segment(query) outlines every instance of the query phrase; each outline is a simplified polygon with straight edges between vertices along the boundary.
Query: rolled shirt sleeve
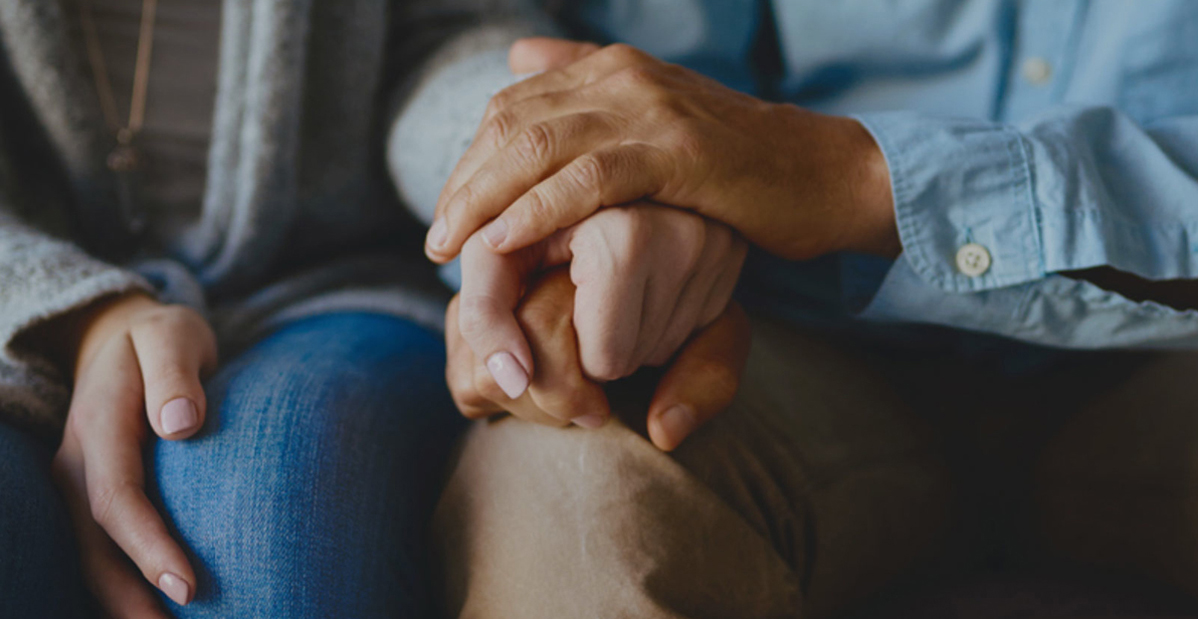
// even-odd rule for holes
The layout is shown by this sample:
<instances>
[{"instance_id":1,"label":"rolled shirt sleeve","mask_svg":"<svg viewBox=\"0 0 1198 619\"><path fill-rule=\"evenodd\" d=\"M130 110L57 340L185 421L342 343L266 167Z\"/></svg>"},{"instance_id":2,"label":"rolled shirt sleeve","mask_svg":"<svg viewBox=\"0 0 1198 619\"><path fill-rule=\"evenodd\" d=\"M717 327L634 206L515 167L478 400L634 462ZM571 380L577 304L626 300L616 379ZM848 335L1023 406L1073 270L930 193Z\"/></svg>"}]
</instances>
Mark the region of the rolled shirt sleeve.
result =
<instances>
[{"instance_id":1,"label":"rolled shirt sleeve","mask_svg":"<svg viewBox=\"0 0 1198 619\"><path fill-rule=\"evenodd\" d=\"M1083 348L1142 346L1192 346L1198 343L1198 312L1173 309L1153 302L1133 302L1115 293L1057 273L1106 266L1152 280L1198 277L1198 117L1171 118L1141 126L1111 107L1057 106L1017 124L938 118L905 112L863 114L857 117L877 140L889 164L902 253L860 316L866 319L940 324L1003 335L1050 345Z\"/></svg>"}]
</instances>

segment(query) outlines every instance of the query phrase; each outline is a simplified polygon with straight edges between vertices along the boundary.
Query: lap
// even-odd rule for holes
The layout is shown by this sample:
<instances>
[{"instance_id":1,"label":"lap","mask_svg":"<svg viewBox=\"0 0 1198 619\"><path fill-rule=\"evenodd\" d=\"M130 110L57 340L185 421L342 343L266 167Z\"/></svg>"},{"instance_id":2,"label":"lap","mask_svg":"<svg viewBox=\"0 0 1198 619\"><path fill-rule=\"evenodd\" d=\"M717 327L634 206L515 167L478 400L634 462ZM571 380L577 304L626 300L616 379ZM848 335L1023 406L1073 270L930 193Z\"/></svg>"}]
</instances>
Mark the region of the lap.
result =
<instances>
[{"instance_id":1,"label":"lap","mask_svg":"<svg viewBox=\"0 0 1198 619\"><path fill-rule=\"evenodd\" d=\"M444 352L439 336L405 320L374 314L336 314L299 320L278 330L222 367L207 385L209 413L203 432L189 441L155 443L152 473L160 503L201 570L198 599L179 616L382 616L396 609L421 614L427 601L423 538L442 475L441 469L461 425L443 382Z\"/></svg>"},{"instance_id":2,"label":"lap","mask_svg":"<svg viewBox=\"0 0 1198 619\"><path fill-rule=\"evenodd\" d=\"M764 617L829 614L913 565L938 537L947 511L947 480L931 442L882 379L844 349L780 326L757 321L753 349L739 396L733 406L668 456L627 426L615 423L598 431L546 428L509 420L477 424L470 432L437 512L435 536L443 556L450 613L466 617L515 616Z\"/></svg>"}]
</instances>

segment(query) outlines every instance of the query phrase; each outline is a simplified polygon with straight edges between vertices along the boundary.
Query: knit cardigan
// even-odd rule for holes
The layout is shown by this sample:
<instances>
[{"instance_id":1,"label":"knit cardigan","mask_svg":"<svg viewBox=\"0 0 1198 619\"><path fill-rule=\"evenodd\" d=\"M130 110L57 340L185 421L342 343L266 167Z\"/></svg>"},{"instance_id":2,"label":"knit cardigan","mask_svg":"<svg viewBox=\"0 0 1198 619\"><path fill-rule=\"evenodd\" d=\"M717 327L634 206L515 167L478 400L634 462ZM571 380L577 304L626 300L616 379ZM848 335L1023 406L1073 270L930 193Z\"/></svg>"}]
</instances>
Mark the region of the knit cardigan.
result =
<instances>
[{"instance_id":1,"label":"knit cardigan","mask_svg":"<svg viewBox=\"0 0 1198 619\"><path fill-rule=\"evenodd\" d=\"M202 215L164 255L151 254L132 230L131 215L119 206L118 181L104 163L114 142L106 130L83 56L67 35L70 20L76 18L73 0L0 0L0 422L51 433L61 425L69 399L69 381L24 333L46 321L121 291L143 290L169 302L187 303L211 318L226 358L282 321L324 312L355 310L383 312L439 326L446 294L420 254L422 225L403 209L399 196L426 222L440 187L468 140L490 94L504 85L503 52L519 36L554 33L542 15L520 0L224 0L217 94Z\"/></svg>"}]
</instances>

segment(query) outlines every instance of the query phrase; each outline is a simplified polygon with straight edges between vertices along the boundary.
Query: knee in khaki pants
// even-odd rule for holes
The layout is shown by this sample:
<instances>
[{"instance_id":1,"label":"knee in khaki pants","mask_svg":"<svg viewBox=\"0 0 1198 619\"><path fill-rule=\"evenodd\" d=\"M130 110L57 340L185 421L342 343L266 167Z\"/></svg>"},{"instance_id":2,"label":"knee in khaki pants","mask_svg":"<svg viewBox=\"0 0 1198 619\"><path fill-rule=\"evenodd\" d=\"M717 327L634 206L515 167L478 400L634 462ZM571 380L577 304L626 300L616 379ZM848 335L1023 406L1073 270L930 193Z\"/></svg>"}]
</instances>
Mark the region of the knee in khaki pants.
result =
<instances>
[{"instance_id":1,"label":"knee in khaki pants","mask_svg":"<svg viewBox=\"0 0 1198 619\"><path fill-rule=\"evenodd\" d=\"M773 325L757 323L752 357L735 405L672 454L664 454L624 425L615 422L597 431L541 427L513 420L477 424L466 437L461 456L435 515L435 534L445 571L447 611L460 617L821 617L872 591L919 559L939 537L947 509L947 477L924 437L914 430L897 402L867 368L833 347Z\"/></svg>"},{"instance_id":2,"label":"knee in khaki pants","mask_svg":"<svg viewBox=\"0 0 1198 619\"><path fill-rule=\"evenodd\" d=\"M1038 490L1045 532L1052 547L1068 558L1094 566L1136 572L1174 585L1198 597L1198 354L1170 354L1131 372L1126 380L1106 393L1094 393L1093 403L1075 415L1045 451L1040 465Z\"/></svg>"}]
</instances>

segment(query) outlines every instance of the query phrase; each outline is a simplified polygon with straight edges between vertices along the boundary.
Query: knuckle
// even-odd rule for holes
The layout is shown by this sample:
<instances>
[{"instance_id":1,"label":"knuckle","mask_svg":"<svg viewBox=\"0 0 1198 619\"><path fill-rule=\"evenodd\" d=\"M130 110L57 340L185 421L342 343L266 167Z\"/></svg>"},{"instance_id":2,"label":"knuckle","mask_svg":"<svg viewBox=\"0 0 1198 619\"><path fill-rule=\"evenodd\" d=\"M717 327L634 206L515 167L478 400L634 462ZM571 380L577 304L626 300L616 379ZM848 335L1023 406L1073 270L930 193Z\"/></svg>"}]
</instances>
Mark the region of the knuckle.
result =
<instances>
[{"instance_id":1,"label":"knuckle","mask_svg":"<svg viewBox=\"0 0 1198 619\"><path fill-rule=\"evenodd\" d=\"M630 45L622 43L615 43L604 48L602 52L615 61L622 63L632 63L641 61L646 57L645 53Z\"/></svg>"},{"instance_id":2,"label":"knuckle","mask_svg":"<svg viewBox=\"0 0 1198 619\"><path fill-rule=\"evenodd\" d=\"M468 182L459 187L447 209L447 219L453 218L455 214L465 219L469 219L473 213L473 207L477 203L476 194L476 189ZM469 241L463 247L464 252L469 245Z\"/></svg>"},{"instance_id":3,"label":"knuckle","mask_svg":"<svg viewBox=\"0 0 1198 619\"><path fill-rule=\"evenodd\" d=\"M551 157L553 146L553 139L551 130L545 123L537 123L522 131L518 139L514 142L513 149L516 155L526 164L538 164L546 161Z\"/></svg>"},{"instance_id":4,"label":"knuckle","mask_svg":"<svg viewBox=\"0 0 1198 619\"><path fill-rule=\"evenodd\" d=\"M569 178L572 183L587 192L596 195L600 194L612 175L614 166L611 156L594 153L587 153L575 161L574 165L570 167Z\"/></svg>"},{"instance_id":5,"label":"knuckle","mask_svg":"<svg viewBox=\"0 0 1198 619\"><path fill-rule=\"evenodd\" d=\"M496 311L496 302L489 297L472 295L462 299L461 305L458 316L458 324L460 332L467 341L472 341L485 334L490 330Z\"/></svg>"},{"instance_id":6,"label":"knuckle","mask_svg":"<svg viewBox=\"0 0 1198 619\"><path fill-rule=\"evenodd\" d=\"M132 488L131 481L111 484L106 483L88 487L88 497L90 512L93 520L106 529L114 522L115 513L122 499L127 498Z\"/></svg>"},{"instance_id":7,"label":"knuckle","mask_svg":"<svg viewBox=\"0 0 1198 619\"><path fill-rule=\"evenodd\" d=\"M206 333L210 332L203 317L190 308L178 305L165 305L148 311L139 317L136 323L131 326L131 333L137 336L155 336L169 332L186 332L190 333L199 332Z\"/></svg>"},{"instance_id":8,"label":"knuckle","mask_svg":"<svg viewBox=\"0 0 1198 619\"><path fill-rule=\"evenodd\" d=\"M484 138L484 142L492 145L497 148L501 148L510 142L514 129L517 125L517 119L508 111L504 110L496 113L489 118L486 122L483 134Z\"/></svg>"},{"instance_id":9,"label":"knuckle","mask_svg":"<svg viewBox=\"0 0 1198 619\"><path fill-rule=\"evenodd\" d=\"M620 88L638 91L658 91L659 79L656 71L650 67L642 64L634 64L613 73L611 78Z\"/></svg>"},{"instance_id":10,"label":"knuckle","mask_svg":"<svg viewBox=\"0 0 1198 619\"><path fill-rule=\"evenodd\" d=\"M626 208L613 209L612 219L614 227L611 234L605 239L607 246L611 249L613 267L617 270L625 270L635 267L639 262L640 254L648 247L653 235L652 226L639 210Z\"/></svg>"},{"instance_id":11,"label":"knuckle","mask_svg":"<svg viewBox=\"0 0 1198 619\"><path fill-rule=\"evenodd\" d=\"M544 197L543 189L538 186L531 189L521 200L521 208L519 218L525 222L548 221L553 220L554 213L551 206L551 202Z\"/></svg>"},{"instance_id":12,"label":"knuckle","mask_svg":"<svg viewBox=\"0 0 1198 619\"><path fill-rule=\"evenodd\" d=\"M489 121L497 115L509 109L513 101L513 94L510 87L495 94L489 100L484 115L484 120Z\"/></svg>"}]
</instances>

